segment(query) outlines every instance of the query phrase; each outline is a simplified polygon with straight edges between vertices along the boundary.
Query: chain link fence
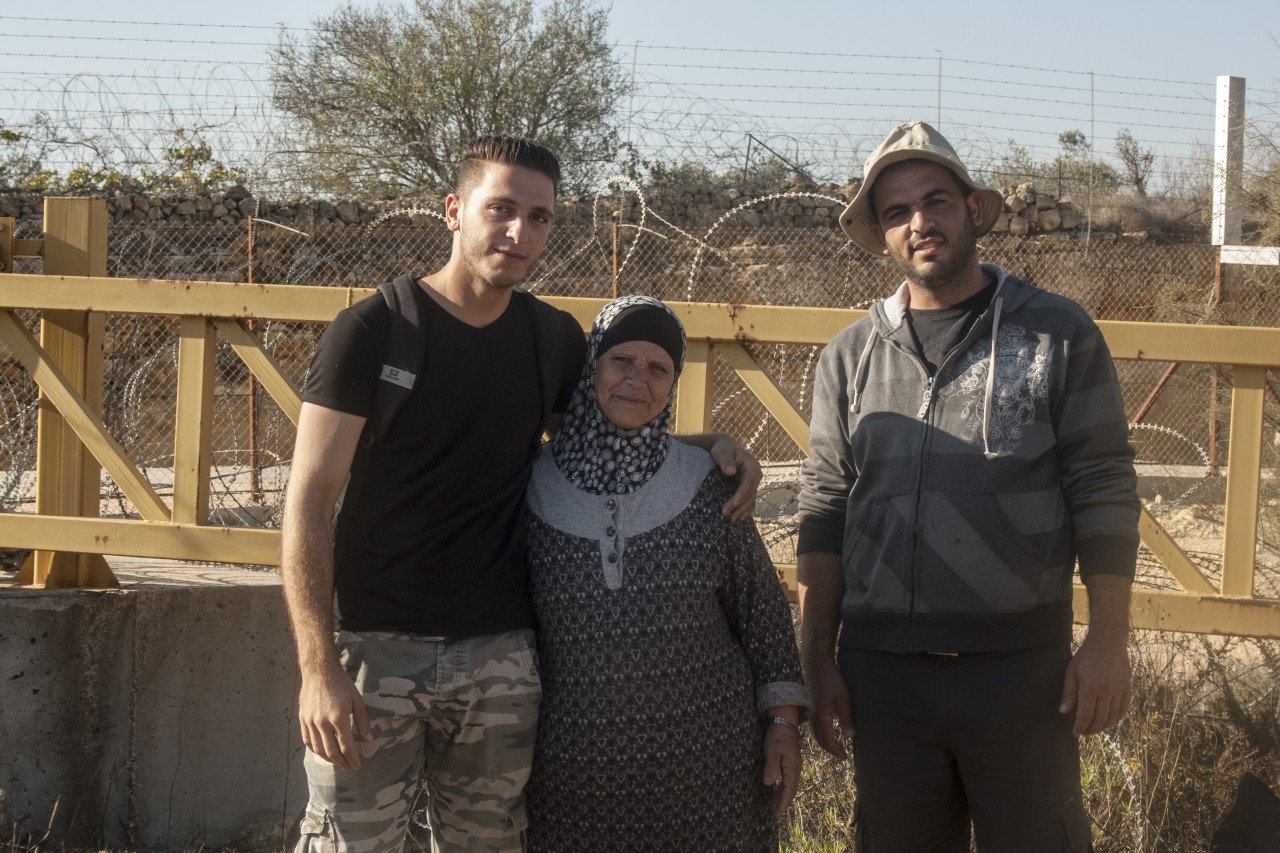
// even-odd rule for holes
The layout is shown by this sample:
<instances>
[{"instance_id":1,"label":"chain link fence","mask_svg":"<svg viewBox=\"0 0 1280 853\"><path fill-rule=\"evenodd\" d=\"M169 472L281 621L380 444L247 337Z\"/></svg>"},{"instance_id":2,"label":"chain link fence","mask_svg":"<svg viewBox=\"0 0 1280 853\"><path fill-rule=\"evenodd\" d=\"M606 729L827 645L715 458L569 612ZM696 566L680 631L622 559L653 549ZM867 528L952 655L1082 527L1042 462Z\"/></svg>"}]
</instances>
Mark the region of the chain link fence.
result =
<instances>
[{"instance_id":1,"label":"chain link fence","mask_svg":"<svg viewBox=\"0 0 1280 853\"><path fill-rule=\"evenodd\" d=\"M709 226L685 227L640 203L614 209L599 203L593 223L559 223L526 286L538 295L610 298L615 293L648 293L664 299L772 305L861 308L891 292L901 278L887 260L863 254L846 240L834 222L843 200L819 194L781 193L732 208ZM109 234L109 276L369 287L408 271L423 275L447 261L451 239L435 212L414 209L387 215L368 225L303 231L262 220L235 226L116 225ZM1060 236L1034 238L990 235L981 241L981 256L1049 290L1074 298L1098 319L1280 326L1280 271L1265 267L1235 268L1220 282L1213 247ZM1117 365L1134 429L1144 499L1210 576L1219 571L1223 483L1232 386L1229 368L1123 361ZM278 527L294 429L226 344L218 343L211 522ZM178 319L112 315L107 321L105 391L107 425L161 494L171 491ZM711 426L737 436L765 463L768 474L757 516L777 560L794 560L794 514L800 449L725 364L716 369ZM31 511L34 500L35 387L0 344L0 511ZM1280 406L1274 393L1268 395L1259 565L1280 570L1280 491L1276 479ZM807 417L819 346L748 344L748 348ZM254 330L292 381L302 382L321 325L259 320ZM103 515L137 516L125 496L104 476ZM812 223L808 228L755 225L758 211L768 207ZM1144 583L1171 585L1153 559L1143 564ZM1260 594L1277 595L1274 570L1258 585ZM21 223L18 236L39 236L39 223ZM16 271L39 272L39 262L27 260Z\"/></svg>"}]
</instances>

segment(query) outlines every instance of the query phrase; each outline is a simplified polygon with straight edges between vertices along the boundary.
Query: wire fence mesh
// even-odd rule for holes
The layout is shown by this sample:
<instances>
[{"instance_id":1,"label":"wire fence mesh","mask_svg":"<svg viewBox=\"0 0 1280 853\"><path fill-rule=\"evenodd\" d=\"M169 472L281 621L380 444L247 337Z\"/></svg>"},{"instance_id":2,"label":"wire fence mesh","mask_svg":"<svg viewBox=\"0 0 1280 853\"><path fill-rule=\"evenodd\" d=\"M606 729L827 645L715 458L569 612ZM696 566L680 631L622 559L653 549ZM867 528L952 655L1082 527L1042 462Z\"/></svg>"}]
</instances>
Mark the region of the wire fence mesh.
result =
<instances>
[{"instance_id":1,"label":"wire fence mesh","mask_svg":"<svg viewBox=\"0 0 1280 853\"><path fill-rule=\"evenodd\" d=\"M593 222L558 225L526 284L537 295L599 297L642 292L670 300L858 308L892 291L900 277L889 263L856 250L834 224L840 198L788 192L744 203L708 226L693 228L646 207L639 193L611 208L603 203ZM440 267L449 256L450 236L434 213L415 209L388 215L366 226L300 230L260 220L235 226L116 225L110 232L108 269L110 276L370 287L407 271L423 274ZM982 240L981 257L1081 303L1096 319L1280 326L1280 272L1266 267L1231 268L1220 281L1213 247L1057 237L990 235ZM1231 386L1229 368L1120 361L1118 368L1137 448L1142 498L1209 575L1218 571ZM223 340L217 349L210 521L221 524L278 527L294 428ZM112 314L106 326L105 418L109 428L162 496L171 493L178 319ZM798 464L803 452L727 365L716 364L711 426L738 437L765 463L768 476L758 506L758 520L777 560L793 561ZM36 388L5 348L0 349L0 511L32 511L34 500ZM1280 449L1273 440L1280 427L1275 377L1269 377L1259 551L1260 594L1275 595L1280 566ZM820 346L753 343L747 348L808 417L812 380ZM291 380L301 384L322 324L258 320L254 330ZM103 476L103 515L137 517L124 495ZM787 228L756 225L754 213L770 205L813 224ZM1143 558L1142 582L1158 587L1173 584L1152 558ZM18 236L39 236L39 223L21 223ZM17 272L39 272L39 261L23 261ZM33 330L37 316L23 316Z\"/></svg>"}]
</instances>

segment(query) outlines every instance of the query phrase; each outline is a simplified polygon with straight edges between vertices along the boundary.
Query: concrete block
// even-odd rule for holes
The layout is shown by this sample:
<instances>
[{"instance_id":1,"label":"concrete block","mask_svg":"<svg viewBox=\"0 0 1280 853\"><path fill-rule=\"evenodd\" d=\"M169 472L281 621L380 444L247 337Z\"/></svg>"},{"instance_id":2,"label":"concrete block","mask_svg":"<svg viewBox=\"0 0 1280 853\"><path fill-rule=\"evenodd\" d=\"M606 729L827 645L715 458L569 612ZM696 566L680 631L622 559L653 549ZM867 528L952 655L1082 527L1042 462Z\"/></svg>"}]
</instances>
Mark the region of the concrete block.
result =
<instances>
[{"instance_id":1,"label":"concrete block","mask_svg":"<svg viewBox=\"0 0 1280 853\"><path fill-rule=\"evenodd\" d=\"M277 808L282 817L295 815L305 797L305 783L293 772L301 767L302 747L293 709L299 683L279 587L221 586L170 590L164 594L142 594L138 596L135 662L135 776L146 783L135 786L135 835L147 845L170 849L226 844L259 810Z\"/></svg>"},{"instance_id":2,"label":"concrete block","mask_svg":"<svg viewBox=\"0 0 1280 853\"><path fill-rule=\"evenodd\" d=\"M124 572L112 561L123 588L110 592L4 590L0 596L0 728L0 789L7 792L9 814L25 832L43 833L58 802L50 843L146 850L175 850L225 846L268 812L291 820L305 803L306 787L295 710L298 676L280 588L274 573L169 563Z\"/></svg>"},{"instance_id":3,"label":"concrete block","mask_svg":"<svg viewBox=\"0 0 1280 853\"><path fill-rule=\"evenodd\" d=\"M127 817L131 685L135 613L132 597L114 593L14 591L0 596L0 757L0 789L6 791L9 817L37 835L45 830L57 802L55 833L69 845L94 844L98 838L122 840Z\"/></svg>"}]
</instances>

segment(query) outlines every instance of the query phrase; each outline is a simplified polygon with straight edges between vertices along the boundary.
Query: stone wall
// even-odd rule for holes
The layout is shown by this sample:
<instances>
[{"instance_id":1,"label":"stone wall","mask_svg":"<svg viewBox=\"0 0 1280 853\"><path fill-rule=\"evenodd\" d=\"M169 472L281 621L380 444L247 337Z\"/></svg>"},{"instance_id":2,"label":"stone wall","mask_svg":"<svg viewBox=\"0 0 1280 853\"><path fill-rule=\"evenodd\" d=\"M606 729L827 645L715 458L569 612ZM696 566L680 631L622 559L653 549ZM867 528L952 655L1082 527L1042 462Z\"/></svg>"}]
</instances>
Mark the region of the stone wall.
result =
<instances>
[{"instance_id":1,"label":"stone wall","mask_svg":"<svg viewBox=\"0 0 1280 853\"><path fill-rule=\"evenodd\" d=\"M753 194L734 188L645 191L643 197L631 191L607 196L565 196L558 203L557 221L580 225L616 217L621 222L638 222L643 214L657 214L678 227L705 230L726 217L734 226L815 228L831 226L857 185L851 184L843 187L794 184L773 192ZM319 226L363 225L404 210L400 215L418 225L433 212L442 211L441 198L387 200L374 202L256 197L240 185L224 191L187 195L114 192L106 197L109 216L113 224L142 224L239 223L252 216L303 229ZM1079 231L1084 226L1085 216L1070 200L1059 200L1026 184L1005 189L1006 211L996 225L997 232L1021 235ZM38 221L42 215L42 198L0 193L0 215Z\"/></svg>"},{"instance_id":2,"label":"stone wall","mask_svg":"<svg viewBox=\"0 0 1280 853\"><path fill-rule=\"evenodd\" d=\"M1038 193L1031 184L1023 184L1015 187L1004 187L1005 211L995 224L993 231L997 233L1008 233L1015 236L1022 236L1034 233L1071 232L1080 230L1085 225L1085 216L1069 201L1064 201L1046 193Z\"/></svg>"}]
</instances>

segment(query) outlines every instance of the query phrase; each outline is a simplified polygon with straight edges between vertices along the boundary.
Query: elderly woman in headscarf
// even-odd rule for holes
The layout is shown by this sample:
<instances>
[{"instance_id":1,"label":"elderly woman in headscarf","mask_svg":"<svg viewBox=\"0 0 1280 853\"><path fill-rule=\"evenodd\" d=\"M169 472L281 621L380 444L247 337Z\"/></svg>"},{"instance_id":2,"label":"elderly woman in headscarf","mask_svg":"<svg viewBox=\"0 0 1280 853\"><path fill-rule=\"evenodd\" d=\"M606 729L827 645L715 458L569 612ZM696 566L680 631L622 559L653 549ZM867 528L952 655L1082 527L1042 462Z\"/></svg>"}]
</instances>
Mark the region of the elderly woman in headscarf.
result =
<instances>
[{"instance_id":1,"label":"elderly woman in headscarf","mask_svg":"<svg viewBox=\"0 0 1280 853\"><path fill-rule=\"evenodd\" d=\"M673 312L656 298L628 296L609 303L596 319L588 343L588 359L558 435L537 458L529 491L529 572L537 625L543 695L533 773L527 791L529 851L644 851L753 853L776 850L776 822L796 792L800 766L797 724L810 701L802 681L789 607L754 521L731 522L719 512L733 489L705 452L667 436L674 386L685 359L684 329Z\"/></svg>"}]
</instances>

